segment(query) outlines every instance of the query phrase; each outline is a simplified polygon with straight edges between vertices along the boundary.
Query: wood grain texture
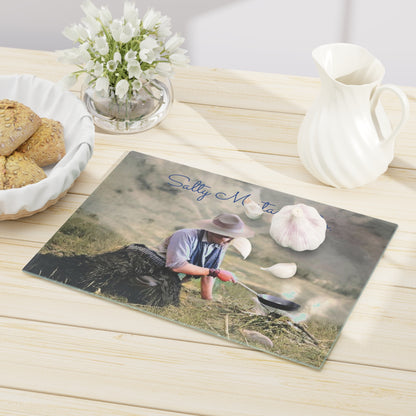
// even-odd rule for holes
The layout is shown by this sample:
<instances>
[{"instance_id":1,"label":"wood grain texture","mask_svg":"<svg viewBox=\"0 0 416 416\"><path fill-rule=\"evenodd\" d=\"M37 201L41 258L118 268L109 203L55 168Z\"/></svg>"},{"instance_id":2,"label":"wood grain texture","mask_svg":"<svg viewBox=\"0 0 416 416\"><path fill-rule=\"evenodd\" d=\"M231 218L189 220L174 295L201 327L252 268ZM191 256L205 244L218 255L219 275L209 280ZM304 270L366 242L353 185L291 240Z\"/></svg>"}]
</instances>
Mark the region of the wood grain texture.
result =
<instances>
[{"instance_id":1,"label":"wood grain texture","mask_svg":"<svg viewBox=\"0 0 416 416\"><path fill-rule=\"evenodd\" d=\"M112 416L116 415L121 416L185 416L187 414L161 410L157 408L151 409L140 406L128 406L116 403L112 403L107 400L101 401L97 401L62 395L39 393L35 391L29 391L13 389L0 388L0 408L3 415L14 416L28 415L47 416L57 415L64 416L78 416L89 415Z\"/></svg>"},{"instance_id":2,"label":"wood grain texture","mask_svg":"<svg viewBox=\"0 0 416 416\"><path fill-rule=\"evenodd\" d=\"M409 405L415 394L413 387L416 377L414 372L331 362L320 372L277 359L255 351L183 341L152 338L135 335L2 318L0 322L0 329L3 335L0 351L4 362L2 379L8 385L18 389L69 395L99 401L105 400L135 406L166 409L194 414L215 414L219 409L228 415L264 415L264 409L272 408L278 402L280 411L300 410L307 405L320 409L316 414L331 414L348 407L351 414L361 414L366 409L371 409L371 413L380 415L403 414L412 410ZM244 368L236 368L234 360L244 360ZM299 389L304 390L301 397L295 392ZM161 389L161 384L170 387Z\"/></svg>"},{"instance_id":3,"label":"wood grain texture","mask_svg":"<svg viewBox=\"0 0 416 416\"><path fill-rule=\"evenodd\" d=\"M0 223L0 413L7 415L161 415L204 415L208 416L284 414L299 415L397 415L412 416L416 407L416 330L416 146L415 135L416 87L405 87L411 106L411 116L396 142L396 155L388 171L376 181L364 187L351 190L339 190L322 185L309 175L298 159L296 147L297 131L304 115L319 91L319 79L228 70L189 67L178 70L173 80L176 100L169 115L161 125L142 134L115 136L97 130L94 154L86 168L65 197L44 212L28 217ZM148 154L397 223L399 228L358 301L323 369L316 371L155 317L52 282L23 273L21 269L94 190L124 153L131 150ZM1 65L0 74L30 73L56 82L70 71L70 66L57 63L54 53L0 48ZM383 100L393 122L399 118L399 105L394 96L386 95ZM79 96L79 84L73 92Z\"/></svg>"}]
</instances>

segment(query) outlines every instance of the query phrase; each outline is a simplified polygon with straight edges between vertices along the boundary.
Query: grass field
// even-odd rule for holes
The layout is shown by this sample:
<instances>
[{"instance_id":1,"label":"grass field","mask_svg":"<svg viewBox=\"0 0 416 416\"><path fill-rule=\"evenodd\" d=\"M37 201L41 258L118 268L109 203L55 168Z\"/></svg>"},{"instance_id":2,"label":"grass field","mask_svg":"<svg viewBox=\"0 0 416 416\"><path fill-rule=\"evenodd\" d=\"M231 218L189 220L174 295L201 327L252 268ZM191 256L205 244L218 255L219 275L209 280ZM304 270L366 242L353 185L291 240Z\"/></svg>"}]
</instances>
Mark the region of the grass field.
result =
<instances>
[{"instance_id":1,"label":"grass field","mask_svg":"<svg viewBox=\"0 0 416 416\"><path fill-rule=\"evenodd\" d=\"M201 300L199 292L199 280L194 280L183 285L181 296L181 303L179 307L169 306L162 308L136 305L141 309L166 318L204 331L222 337L296 361L315 367L319 367L329 352L339 329L325 321L313 320L303 323L296 324L290 318L275 311L271 312L257 302L241 288L231 284L219 284L215 292L213 301Z\"/></svg>"},{"instance_id":2,"label":"grass field","mask_svg":"<svg viewBox=\"0 0 416 416\"><path fill-rule=\"evenodd\" d=\"M267 309L258 302L255 296L240 286L217 281L214 288L214 300L209 302L200 298L199 279L194 279L182 285L180 306L155 307L142 305L128 305L144 311L227 339L315 367L321 366L329 352L340 329L339 326L324 319L310 319L300 323L294 322L290 317L275 309ZM59 256L83 254L91 255L114 250L130 242L111 229L99 223L97 217L79 210L42 249L42 253L52 253ZM99 296L122 303L126 303L125 299L116 298L110 294L103 292Z\"/></svg>"}]
</instances>

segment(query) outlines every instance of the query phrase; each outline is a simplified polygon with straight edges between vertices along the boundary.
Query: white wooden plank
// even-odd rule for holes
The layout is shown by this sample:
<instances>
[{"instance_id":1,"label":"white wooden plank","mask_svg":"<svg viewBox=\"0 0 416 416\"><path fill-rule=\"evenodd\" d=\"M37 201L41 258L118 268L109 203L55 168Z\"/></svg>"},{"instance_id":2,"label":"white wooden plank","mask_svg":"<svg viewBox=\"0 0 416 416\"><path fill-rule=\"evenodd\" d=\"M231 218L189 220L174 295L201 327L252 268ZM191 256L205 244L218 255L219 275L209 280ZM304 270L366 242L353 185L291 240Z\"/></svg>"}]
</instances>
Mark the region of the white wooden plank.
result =
<instances>
[{"instance_id":1,"label":"white wooden plank","mask_svg":"<svg viewBox=\"0 0 416 416\"><path fill-rule=\"evenodd\" d=\"M217 415L263 415L278 410L282 412L301 412L309 405L308 414L331 415L348 411L353 415L371 414L380 415L402 414L410 416L414 409L416 394L414 390L415 373L382 368L335 363L330 363L321 371L300 367L293 371L293 364L254 351L176 341L162 340L139 336L37 323L1 318L0 323L2 342L0 346L2 366L0 384L7 387L80 397L92 400L102 400L142 407L169 409L173 411Z\"/></svg>"},{"instance_id":2,"label":"white wooden plank","mask_svg":"<svg viewBox=\"0 0 416 416\"><path fill-rule=\"evenodd\" d=\"M48 241L82 203L87 197L83 195L73 194L68 194L57 203L41 213L15 220L5 221L0 222L0 233L2 237L7 237L32 241L40 241L44 242Z\"/></svg>"},{"instance_id":3,"label":"white wooden plank","mask_svg":"<svg viewBox=\"0 0 416 416\"><path fill-rule=\"evenodd\" d=\"M107 401L96 401L60 395L47 394L30 391L0 388L0 409L2 415L13 416L89 416L93 415L108 416L184 416L183 413L172 412L161 409L151 409L135 406L127 406L120 404L111 403Z\"/></svg>"},{"instance_id":4,"label":"white wooden plank","mask_svg":"<svg viewBox=\"0 0 416 416\"><path fill-rule=\"evenodd\" d=\"M178 69L173 80L176 99L183 102L251 109L299 114L305 114L313 102L318 96L320 88L320 81L317 73L316 77L306 77L225 69L192 67ZM383 103L388 110L397 110L401 107L398 100L393 94L387 93L383 95ZM411 106L411 110L413 113L415 109L416 87L400 87L407 93Z\"/></svg>"}]
</instances>

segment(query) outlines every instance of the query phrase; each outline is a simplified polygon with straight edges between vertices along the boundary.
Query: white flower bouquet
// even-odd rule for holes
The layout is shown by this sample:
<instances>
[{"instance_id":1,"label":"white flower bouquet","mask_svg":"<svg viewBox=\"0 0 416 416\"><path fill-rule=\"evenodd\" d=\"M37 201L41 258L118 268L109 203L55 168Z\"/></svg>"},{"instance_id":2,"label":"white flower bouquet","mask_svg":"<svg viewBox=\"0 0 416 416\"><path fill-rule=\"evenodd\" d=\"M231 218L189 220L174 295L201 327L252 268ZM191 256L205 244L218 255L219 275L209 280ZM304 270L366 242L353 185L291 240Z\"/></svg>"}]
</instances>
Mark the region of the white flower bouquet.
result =
<instances>
[{"instance_id":1,"label":"white flower bouquet","mask_svg":"<svg viewBox=\"0 0 416 416\"><path fill-rule=\"evenodd\" d=\"M158 76L169 77L173 74L173 65L188 65L189 59L186 55L187 51L181 47L185 39L176 34L172 36L170 18L152 9L148 10L141 19L134 3L128 1L124 3L123 17L119 19L113 19L111 13L107 7L97 8L91 1L87 0L81 7L85 15L80 24L74 24L64 29L63 34L78 45L74 48L58 51L58 59L63 62L77 65L80 68L64 78L62 82L65 88L69 88L75 83L80 75L86 74L84 84L95 89L102 96L113 95L120 100L127 99L142 88L144 84Z\"/></svg>"}]
</instances>

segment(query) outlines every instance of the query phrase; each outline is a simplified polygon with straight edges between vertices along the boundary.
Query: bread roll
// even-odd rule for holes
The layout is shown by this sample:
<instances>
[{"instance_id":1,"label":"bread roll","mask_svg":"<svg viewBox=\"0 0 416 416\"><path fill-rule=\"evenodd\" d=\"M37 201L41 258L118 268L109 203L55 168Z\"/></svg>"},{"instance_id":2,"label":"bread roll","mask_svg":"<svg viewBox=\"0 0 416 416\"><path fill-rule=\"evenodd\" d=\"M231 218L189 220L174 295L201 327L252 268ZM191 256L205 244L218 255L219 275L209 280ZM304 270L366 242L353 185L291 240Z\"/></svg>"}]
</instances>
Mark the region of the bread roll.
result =
<instances>
[{"instance_id":1,"label":"bread roll","mask_svg":"<svg viewBox=\"0 0 416 416\"><path fill-rule=\"evenodd\" d=\"M0 155L7 156L11 154L18 147L31 136L32 136L41 124L41 118L28 107L18 102L6 99L4 99L0 101Z\"/></svg>"},{"instance_id":2,"label":"bread roll","mask_svg":"<svg viewBox=\"0 0 416 416\"><path fill-rule=\"evenodd\" d=\"M5 165L5 170L3 182L3 189L19 188L37 182L47 177L43 170L33 160L19 152L15 152L6 158Z\"/></svg>"},{"instance_id":3,"label":"bread roll","mask_svg":"<svg viewBox=\"0 0 416 416\"><path fill-rule=\"evenodd\" d=\"M57 163L65 154L64 132L62 124L58 121L53 120L46 118L42 118L40 127L32 136L17 149L17 151L23 153L35 161L38 166L42 167Z\"/></svg>"}]
</instances>

